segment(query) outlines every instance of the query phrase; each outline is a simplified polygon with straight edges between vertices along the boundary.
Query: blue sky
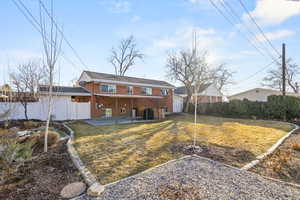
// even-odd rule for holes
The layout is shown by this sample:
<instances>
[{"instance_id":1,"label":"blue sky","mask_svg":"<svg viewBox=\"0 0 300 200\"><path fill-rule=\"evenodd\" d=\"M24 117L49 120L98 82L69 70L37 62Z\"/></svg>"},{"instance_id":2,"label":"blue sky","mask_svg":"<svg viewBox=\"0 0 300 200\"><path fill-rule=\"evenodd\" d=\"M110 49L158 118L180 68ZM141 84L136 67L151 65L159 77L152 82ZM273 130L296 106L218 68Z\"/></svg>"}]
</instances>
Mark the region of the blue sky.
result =
<instances>
[{"instance_id":1,"label":"blue sky","mask_svg":"<svg viewBox=\"0 0 300 200\"><path fill-rule=\"evenodd\" d=\"M56 81L63 85L70 85L72 79L78 78L82 70L87 69L100 72L113 73L113 68L108 60L112 46L116 46L121 39L130 35L134 35L141 50L146 56L144 61L138 63L125 75L167 80L165 66L167 51L191 48L192 31L196 29L198 36L198 49L209 51L209 61L212 66L225 62L229 68L236 72L234 76L236 84L227 88L225 93L230 94L256 87L260 87L261 80L264 76L267 70L261 72L249 79L245 79L272 61L270 57L260 55L238 31L244 28L236 18L233 25L229 24L211 5L208 0L90 0L86 1L54 0L56 21L63 26L65 35L82 58L89 68L83 67L67 45L63 43L63 52L77 67L73 66L60 57ZM0 36L0 84L8 81L8 74L13 71L16 66L29 60L37 59L42 57L42 45L40 35L17 9L13 1L1 1L0 16L0 25L1 29ZM287 56L293 58L295 62L299 63L299 48L300 3L286 0L254 0L252 1L243 1L274 46L279 52L283 41L287 44ZM260 39L262 37L247 17L243 8L239 5L238 0L226 0L236 11L243 23L250 27ZM22 0L37 18L39 14L37 0ZM219 7L222 0L214 0ZM278 57L274 51L268 47L273 55ZM44 1L48 6L49 1Z\"/></svg>"}]
</instances>

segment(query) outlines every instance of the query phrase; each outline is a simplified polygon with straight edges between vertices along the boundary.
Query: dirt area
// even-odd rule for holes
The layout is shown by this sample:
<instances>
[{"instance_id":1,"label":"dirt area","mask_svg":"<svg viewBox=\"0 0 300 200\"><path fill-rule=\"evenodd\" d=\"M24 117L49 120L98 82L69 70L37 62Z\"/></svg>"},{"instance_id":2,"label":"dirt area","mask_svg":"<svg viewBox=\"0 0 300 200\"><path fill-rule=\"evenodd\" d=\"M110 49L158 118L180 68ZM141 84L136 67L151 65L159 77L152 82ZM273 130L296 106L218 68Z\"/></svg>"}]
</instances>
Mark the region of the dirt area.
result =
<instances>
[{"instance_id":1,"label":"dirt area","mask_svg":"<svg viewBox=\"0 0 300 200\"><path fill-rule=\"evenodd\" d=\"M62 141L57 144L49 149L48 153L40 153L40 151L34 152L34 156L32 160L25 163L18 174L16 174L16 182L10 185L11 188L7 189L0 185L0 199L16 200L20 199L21 200L38 200L42 199L53 200L61 199L60 194L61 191L64 186L70 183L82 180L78 171L73 164L67 152L66 145L65 146L66 141Z\"/></svg>"},{"instance_id":2,"label":"dirt area","mask_svg":"<svg viewBox=\"0 0 300 200\"><path fill-rule=\"evenodd\" d=\"M266 176L284 181L293 183L300 184L300 129L294 134L290 136L273 154L268 157L262 162L250 170L261 175Z\"/></svg>"},{"instance_id":3,"label":"dirt area","mask_svg":"<svg viewBox=\"0 0 300 200\"><path fill-rule=\"evenodd\" d=\"M249 120L225 118L205 116L199 116L196 127L193 122L194 118L192 114L167 116L166 120L152 123L130 124L124 124L105 126L93 126L83 122L75 122L70 126L75 132L75 147L81 158L102 184L107 184L138 173L171 160L179 158L185 155L183 151L185 146L192 144L195 130L196 138L196 144L200 146L204 150L199 155L228 164L239 167L243 166L268 149L289 131L294 127L284 123L255 120Z\"/></svg>"}]
</instances>

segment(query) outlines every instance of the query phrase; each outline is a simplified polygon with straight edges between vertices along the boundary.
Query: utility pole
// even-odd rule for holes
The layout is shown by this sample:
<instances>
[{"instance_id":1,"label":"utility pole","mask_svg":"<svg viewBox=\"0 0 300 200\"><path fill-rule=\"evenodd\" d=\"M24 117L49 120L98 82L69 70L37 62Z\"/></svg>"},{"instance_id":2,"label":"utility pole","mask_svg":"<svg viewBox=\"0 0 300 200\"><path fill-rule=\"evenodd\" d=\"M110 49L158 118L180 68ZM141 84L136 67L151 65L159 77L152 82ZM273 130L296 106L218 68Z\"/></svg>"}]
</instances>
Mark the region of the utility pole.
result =
<instances>
[{"instance_id":1,"label":"utility pole","mask_svg":"<svg viewBox=\"0 0 300 200\"><path fill-rule=\"evenodd\" d=\"M286 54L285 56L286 52L285 50L286 46L284 42L282 45L282 95L285 96L286 94Z\"/></svg>"}]
</instances>

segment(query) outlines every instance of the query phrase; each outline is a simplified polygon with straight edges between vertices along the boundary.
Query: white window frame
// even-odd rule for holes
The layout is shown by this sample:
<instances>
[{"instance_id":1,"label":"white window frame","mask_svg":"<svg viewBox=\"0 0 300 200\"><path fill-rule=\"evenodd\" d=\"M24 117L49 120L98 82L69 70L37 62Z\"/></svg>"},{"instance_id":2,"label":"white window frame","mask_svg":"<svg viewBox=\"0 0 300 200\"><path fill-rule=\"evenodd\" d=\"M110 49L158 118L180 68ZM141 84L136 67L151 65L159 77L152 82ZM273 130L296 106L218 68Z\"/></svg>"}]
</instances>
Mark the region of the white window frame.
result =
<instances>
[{"instance_id":1,"label":"white window frame","mask_svg":"<svg viewBox=\"0 0 300 200\"><path fill-rule=\"evenodd\" d=\"M147 95L152 95L152 88L146 87L142 87L141 90L142 94ZM145 88L145 92L144 94L144 90Z\"/></svg>"},{"instance_id":2,"label":"white window frame","mask_svg":"<svg viewBox=\"0 0 300 200\"><path fill-rule=\"evenodd\" d=\"M106 93L116 93L116 89L117 89L116 85L110 84L101 84L100 87L101 92ZM107 86L108 87L108 91L104 91L102 90L102 86ZM113 89L111 92L110 89L113 88Z\"/></svg>"},{"instance_id":3,"label":"white window frame","mask_svg":"<svg viewBox=\"0 0 300 200\"><path fill-rule=\"evenodd\" d=\"M169 90L165 88L162 88L161 91L160 91L162 96L168 96L169 92ZM164 91L166 92L163 92Z\"/></svg>"},{"instance_id":4,"label":"white window frame","mask_svg":"<svg viewBox=\"0 0 300 200\"><path fill-rule=\"evenodd\" d=\"M127 89L127 93L133 95L134 94L133 87L134 86L128 86ZM129 88L130 88L131 92L129 92Z\"/></svg>"}]
</instances>

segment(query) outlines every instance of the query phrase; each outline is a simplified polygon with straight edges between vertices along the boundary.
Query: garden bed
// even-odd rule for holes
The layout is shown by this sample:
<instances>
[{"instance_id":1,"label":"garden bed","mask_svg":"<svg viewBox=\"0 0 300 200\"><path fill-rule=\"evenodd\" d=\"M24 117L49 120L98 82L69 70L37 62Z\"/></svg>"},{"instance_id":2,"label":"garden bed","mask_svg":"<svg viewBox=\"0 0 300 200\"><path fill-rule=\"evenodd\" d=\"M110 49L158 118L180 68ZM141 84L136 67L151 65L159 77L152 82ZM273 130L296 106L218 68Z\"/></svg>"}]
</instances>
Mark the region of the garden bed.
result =
<instances>
[{"instance_id":1,"label":"garden bed","mask_svg":"<svg viewBox=\"0 0 300 200\"><path fill-rule=\"evenodd\" d=\"M265 176L277 179L284 181L293 183L300 184L300 131L298 130L287 139L276 151L265 159L260 163L250 170L259 174Z\"/></svg>"},{"instance_id":2,"label":"garden bed","mask_svg":"<svg viewBox=\"0 0 300 200\"><path fill-rule=\"evenodd\" d=\"M289 131L294 127L285 123L254 120L248 120L223 118L204 116L199 116L196 127L193 125L193 115L173 115L160 122L153 123L101 126L95 127L82 122L75 122L70 126L75 132L75 140L74 145L82 159L102 184L107 184L138 173L150 168L185 155L183 151L185 146L192 144L194 131L196 128L196 137L197 145L203 149L198 155L238 167L241 167L251 161L257 156L266 151L275 143Z\"/></svg>"},{"instance_id":3,"label":"garden bed","mask_svg":"<svg viewBox=\"0 0 300 200\"><path fill-rule=\"evenodd\" d=\"M67 152L66 145L66 141L60 141L59 143L49 149L48 153L39 153L42 151L36 151L35 155L31 161L27 161L21 168L17 174L15 174L16 182L12 184L6 186L0 186L0 199L18 200L29 199L35 200L36 199L63 199L60 197L60 193L63 187L70 183L78 181L83 181L77 169L74 165Z\"/></svg>"}]
</instances>

